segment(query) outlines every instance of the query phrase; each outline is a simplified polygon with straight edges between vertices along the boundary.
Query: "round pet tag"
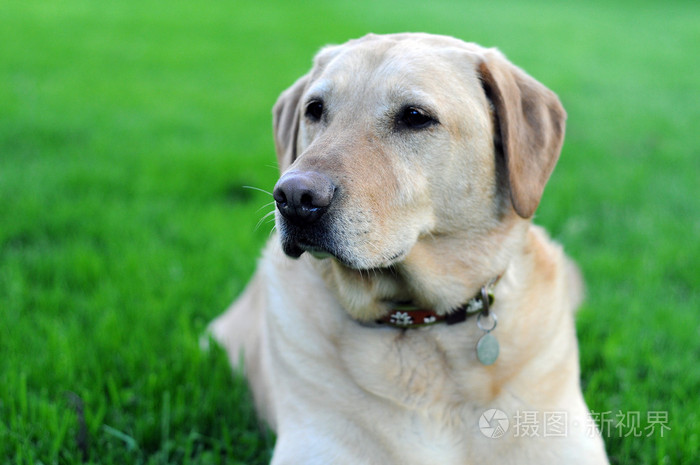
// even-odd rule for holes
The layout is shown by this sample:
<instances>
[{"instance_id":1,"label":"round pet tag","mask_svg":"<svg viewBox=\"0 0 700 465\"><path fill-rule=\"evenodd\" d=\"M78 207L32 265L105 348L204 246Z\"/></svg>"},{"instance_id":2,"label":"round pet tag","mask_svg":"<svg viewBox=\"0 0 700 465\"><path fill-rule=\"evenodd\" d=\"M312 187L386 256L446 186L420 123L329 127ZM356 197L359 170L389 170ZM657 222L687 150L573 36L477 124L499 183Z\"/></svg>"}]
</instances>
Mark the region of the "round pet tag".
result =
<instances>
[{"instance_id":1,"label":"round pet tag","mask_svg":"<svg viewBox=\"0 0 700 465\"><path fill-rule=\"evenodd\" d=\"M490 332L483 335L478 342L476 348L478 360L484 365L491 365L497 360L499 353L499 344L495 336L493 336Z\"/></svg>"}]
</instances>

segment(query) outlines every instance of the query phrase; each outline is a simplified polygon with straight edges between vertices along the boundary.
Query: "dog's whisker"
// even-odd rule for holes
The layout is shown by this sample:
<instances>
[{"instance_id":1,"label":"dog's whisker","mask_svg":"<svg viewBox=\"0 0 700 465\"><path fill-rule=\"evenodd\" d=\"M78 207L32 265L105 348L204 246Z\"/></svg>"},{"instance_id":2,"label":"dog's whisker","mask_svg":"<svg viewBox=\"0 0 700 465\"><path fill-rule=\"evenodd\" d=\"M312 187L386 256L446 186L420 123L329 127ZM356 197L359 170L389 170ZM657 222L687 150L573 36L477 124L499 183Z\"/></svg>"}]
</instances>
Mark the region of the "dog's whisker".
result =
<instances>
[{"instance_id":1,"label":"dog's whisker","mask_svg":"<svg viewBox=\"0 0 700 465\"><path fill-rule=\"evenodd\" d=\"M266 225L270 225L268 224L273 223L273 226L275 222L275 218L273 217L271 218L270 218L266 221L263 223Z\"/></svg>"},{"instance_id":2,"label":"dog's whisker","mask_svg":"<svg viewBox=\"0 0 700 465\"><path fill-rule=\"evenodd\" d=\"M268 212L260 218L263 220L275 214L276 212L276 210L272 209L274 210L272 210Z\"/></svg>"},{"instance_id":3,"label":"dog's whisker","mask_svg":"<svg viewBox=\"0 0 700 465\"><path fill-rule=\"evenodd\" d=\"M263 205L257 210L256 209L256 213L259 212L265 208L266 208L276 203L274 200L271 202L267 203Z\"/></svg>"},{"instance_id":4,"label":"dog's whisker","mask_svg":"<svg viewBox=\"0 0 700 465\"><path fill-rule=\"evenodd\" d=\"M249 186L245 185L241 187L244 188L258 191L266 194L271 196L274 195L270 192L260 188L253 186Z\"/></svg>"},{"instance_id":5,"label":"dog's whisker","mask_svg":"<svg viewBox=\"0 0 700 465\"><path fill-rule=\"evenodd\" d=\"M270 216L274 215L275 211L276 210L272 210L261 217L257 223L255 227L256 232L257 231L259 227L263 224L264 220L268 219Z\"/></svg>"}]
</instances>

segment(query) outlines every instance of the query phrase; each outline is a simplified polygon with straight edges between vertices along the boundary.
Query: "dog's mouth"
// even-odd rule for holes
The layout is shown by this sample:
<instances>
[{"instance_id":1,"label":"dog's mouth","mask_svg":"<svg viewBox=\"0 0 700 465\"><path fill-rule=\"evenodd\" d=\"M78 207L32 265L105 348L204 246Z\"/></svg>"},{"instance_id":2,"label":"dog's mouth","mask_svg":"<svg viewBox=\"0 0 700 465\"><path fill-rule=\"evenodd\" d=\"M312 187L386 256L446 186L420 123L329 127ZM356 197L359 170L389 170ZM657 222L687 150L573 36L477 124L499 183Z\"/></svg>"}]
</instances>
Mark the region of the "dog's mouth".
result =
<instances>
[{"instance_id":1,"label":"dog's mouth","mask_svg":"<svg viewBox=\"0 0 700 465\"><path fill-rule=\"evenodd\" d=\"M323 249L314 247L311 247L306 249L306 253L307 252L315 258L320 260L323 259L329 258L335 256L333 254Z\"/></svg>"},{"instance_id":2,"label":"dog's mouth","mask_svg":"<svg viewBox=\"0 0 700 465\"><path fill-rule=\"evenodd\" d=\"M371 226L363 230L359 230L350 226L341 227L337 224L347 225L348 221L335 221L332 212L327 212L322 218L310 224L289 221L282 215L277 216L277 228L284 253L292 258L298 258L306 252L313 257L320 260L332 259L347 268L359 271L384 269L392 267L405 259L412 247L412 243L393 244L393 247L382 241L382 237L371 230Z\"/></svg>"},{"instance_id":3,"label":"dog's mouth","mask_svg":"<svg viewBox=\"0 0 700 465\"><path fill-rule=\"evenodd\" d=\"M325 239L317 242L306 238L295 240L287 235L282 234L282 247L285 254L293 258L297 258L307 251L315 259L322 260L331 258L335 260L345 267L359 271L364 271L389 268L400 262L408 255L408 251L401 251L390 254L386 257L367 258L351 252L345 247L333 240Z\"/></svg>"},{"instance_id":4,"label":"dog's mouth","mask_svg":"<svg viewBox=\"0 0 700 465\"><path fill-rule=\"evenodd\" d=\"M296 259L306 252L316 259L320 260L333 258L345 266L351 268L357 268L356 260L349 256L338 248L330 245L321 245L305 241L292 242L283 240L283 249L286 255Z\"/></svg>"},{"instance_id":5,"label":"dog's mouth","mask_svg":"<svg viewBox=\"0 0 700 465\"><path fill-rule=\"evenodd\" d=\"M281 241L283 250L285 254L293 258L299 258L303 253L307 252L316 258L320 259L338 255L337 248L333 242L328 240L323 236L318 234L302 233L295 228L285 227L281 227Z\"/></svg>"},{"instance_id":6,"label":"dog's mouth","mask_svg":"<svg viewBox=\"0 0 700 465\"><path fill-rule=\"evenodd\" d=\"M335 255L332 251L325 247L310 243L303 242L299 242L290 247L293 249L293 253L288 253L286 249L285 252L286 254L295 258L306 252L312 256L317 259L323 259L332 257L336 257L337 253Z\"/></svg>"}]
</instances>

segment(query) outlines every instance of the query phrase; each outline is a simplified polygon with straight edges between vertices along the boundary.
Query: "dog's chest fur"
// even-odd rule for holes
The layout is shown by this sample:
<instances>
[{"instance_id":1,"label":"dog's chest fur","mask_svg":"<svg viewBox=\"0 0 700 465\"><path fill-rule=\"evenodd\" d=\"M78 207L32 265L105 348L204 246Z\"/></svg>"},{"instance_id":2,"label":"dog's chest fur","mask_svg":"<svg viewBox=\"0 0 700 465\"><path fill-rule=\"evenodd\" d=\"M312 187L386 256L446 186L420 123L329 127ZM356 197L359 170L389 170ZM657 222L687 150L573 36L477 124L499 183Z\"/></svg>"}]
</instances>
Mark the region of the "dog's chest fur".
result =
<instances>
[{"instance_id":1,"label":"dog's chest fur","mask_svg":"<svg viewBox=\"0 0 700 465\"><path fill-rule=\"evenodd\" d=\"M390 463L432 463L415 459L423 452L434 461L438 452L444 456L440 463L451 463L450 456L478 455L483 445L485 456L493 456L492 446L478 430L478 418L489 406L514 413L519 410L562 408L562 392L568 403L578 388L577 355L570 302L566 301L564 274L555 268L563 265L561 251L549 243L542 232L535 228L530 232L526 252L516 258L497 288L494 310L499 318L499 327L494 331L501 344L501 354L495 366L484 366L476 359L475 346L483 333L471 319L457 325L408 330L363 325L349 316L318 272L317 264L308 257L292 262L285 258L274 241L266 253L270 291L274 300L267 303L267 338L277 341L270 358L277 409L288 409L284 398L293 398L300 412L324 412L317 423L355 420L347 428L370 442L377 442L374 459L387 452L380 445L385 442L411 443L411 457L392 458ZM281 294L279 283L291 274L316 290L311 298L303 288ZM555 396L540 385L543 370L558 378ZM551 272L529 277L531 270L546 264ZM535 360L532 355L544 351L550 354L547 360ZM286 364L301 359L306 361L303 366ZM524 296L541 295L541 303ZM402 449L388 448L398 455ZM534 292L520 292L525 287ZM558 313L546 315L542 311Z\"/></svg>"}]
</instances>

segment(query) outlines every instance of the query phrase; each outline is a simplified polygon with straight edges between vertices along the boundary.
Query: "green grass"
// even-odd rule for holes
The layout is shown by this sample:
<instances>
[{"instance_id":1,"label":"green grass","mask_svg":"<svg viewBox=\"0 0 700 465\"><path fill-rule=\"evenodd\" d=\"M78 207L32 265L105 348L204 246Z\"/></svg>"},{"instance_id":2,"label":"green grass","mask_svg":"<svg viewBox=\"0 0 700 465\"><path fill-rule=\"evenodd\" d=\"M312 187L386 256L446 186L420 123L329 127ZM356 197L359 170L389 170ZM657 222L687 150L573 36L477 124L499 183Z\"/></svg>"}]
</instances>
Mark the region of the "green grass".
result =
<instances>
[{"instance_id":1,"label":"green grass","mask_svg":"<svg viewBox=\"0 0 700 465\"><path fill-rule=\"evenodd\" d=\"M208 322L227 306L246 284L271 225L255 226L270 198L243 185L270 189L276 178L269 112L279 92L308 69L313 54L323 43L339 42L371 32L423 31L447 34L497 47L560 95L569 114L567 144L536 217L580 264L587 278L588 297L578 319L584 391L590 408L597 412L641 412L641 427L648 426L647 412L667 411L669 431L636 437L612 430L605 440L613 463L693 463L700 448L700 266L700 200L697 186L700 169L700 66L696 58L700 40L700 6L695 2L482 2L306 2L207 1L187 2L66 0L61 2L8 0L0 5L0 464L59 463L267 463L275 438L258 425L243 380L231 375L222 351L201 352L197 340Z\"/></svg>"}]
</instances>

